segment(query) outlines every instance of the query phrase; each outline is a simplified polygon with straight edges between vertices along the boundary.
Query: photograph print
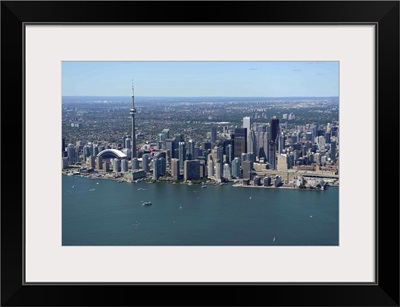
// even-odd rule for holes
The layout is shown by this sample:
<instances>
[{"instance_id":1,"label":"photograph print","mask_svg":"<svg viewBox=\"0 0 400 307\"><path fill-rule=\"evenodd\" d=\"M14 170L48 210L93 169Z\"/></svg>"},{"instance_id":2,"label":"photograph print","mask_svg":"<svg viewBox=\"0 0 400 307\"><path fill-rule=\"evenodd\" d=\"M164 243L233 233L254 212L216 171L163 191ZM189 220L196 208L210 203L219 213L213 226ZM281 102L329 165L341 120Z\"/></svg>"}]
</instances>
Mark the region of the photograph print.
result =
<instances>
[{"instance_id":1,"label":"photograph print","mask_svg":"<svg viewBox=\"0 0 400 307\"><path fill-rule=\"evenodd\" d=\"M62 65L62 151L61 155L62 195L62 246L339 246L339 61L233 62L161 62L94 62L64 61Z\"/></svg>"}]
</instances>

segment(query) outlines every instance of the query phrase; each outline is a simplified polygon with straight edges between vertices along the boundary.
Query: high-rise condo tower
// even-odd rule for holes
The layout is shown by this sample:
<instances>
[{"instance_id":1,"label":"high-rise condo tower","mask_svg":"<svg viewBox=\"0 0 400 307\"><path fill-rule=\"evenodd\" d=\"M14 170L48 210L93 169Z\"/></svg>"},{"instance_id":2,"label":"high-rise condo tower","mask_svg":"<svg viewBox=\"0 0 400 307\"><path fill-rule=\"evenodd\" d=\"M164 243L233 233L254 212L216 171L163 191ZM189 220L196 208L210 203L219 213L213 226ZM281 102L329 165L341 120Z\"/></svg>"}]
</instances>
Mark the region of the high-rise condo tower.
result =
<instances>
[{"instance_id":1,"label":"high-rise condo tower","mask_svg":"<svg viewBox=\"0 0 400 307\"><path fill-rule=\"evenodd\" d=\"M274 170L275 170L277 166L276 155L279 133L280 132L279 125L279 121L276 117L272 117L270 121L270 151L269 158L270 168Z\"/></svg>"}]
</instances>

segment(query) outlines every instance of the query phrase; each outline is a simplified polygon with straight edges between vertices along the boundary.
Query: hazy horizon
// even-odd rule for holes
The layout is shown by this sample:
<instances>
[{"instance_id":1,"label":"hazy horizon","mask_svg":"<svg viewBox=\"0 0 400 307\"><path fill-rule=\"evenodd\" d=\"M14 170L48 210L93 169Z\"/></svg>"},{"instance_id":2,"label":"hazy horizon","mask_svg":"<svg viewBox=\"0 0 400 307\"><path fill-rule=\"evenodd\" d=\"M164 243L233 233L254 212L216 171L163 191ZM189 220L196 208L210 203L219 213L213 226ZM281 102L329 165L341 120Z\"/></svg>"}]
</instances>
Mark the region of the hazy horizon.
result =
<instances>
[{"instance_id":1,"label":"hazy horizon","mask_svg":"<svg viewBox=\"0 0 400 307\"><path fill-rule=\"evenodd\" d=\"M135 98L188 98L186 97L193 98L337 98L340 96L193 96L195 95L187 96L188 95L182 96L159 96L155 95L151 96L142 96L144 95L139 96L135 95ZM131 98L133 96L121 95L62 95L62 97L121 97L125 98L127 97Z\"/></svg>"},{"instance_id":2,"label":"hazy horizon","mask_svg":"<svg viewBox=\"0 0 400 307\"><path fill-rule=\"evenodd\" d=\"M339 61L325 61L321 62L309 61L262 62L252 61L224 61L176 62L171 61L151 62L83 62L63 61L62 66L62 96L130 96L132 92L132 83L134 83L135 96L140 97L278 97L337 97L339 93Z\"/></svg>"}]
</instances>

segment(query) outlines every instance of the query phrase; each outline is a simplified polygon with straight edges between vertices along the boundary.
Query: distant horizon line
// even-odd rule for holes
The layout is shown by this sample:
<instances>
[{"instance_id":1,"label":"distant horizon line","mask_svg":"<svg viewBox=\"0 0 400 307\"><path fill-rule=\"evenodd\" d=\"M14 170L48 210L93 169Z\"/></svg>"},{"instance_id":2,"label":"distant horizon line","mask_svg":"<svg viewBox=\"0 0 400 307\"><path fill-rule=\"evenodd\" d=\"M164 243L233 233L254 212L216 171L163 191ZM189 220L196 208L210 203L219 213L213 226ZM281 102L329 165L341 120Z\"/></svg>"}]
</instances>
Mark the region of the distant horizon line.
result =
<instances>
[{"instance_id":1,"label":"distant horizon line","mask_svg":"<svg viewBox=\"0 0 400 307\"><path fill-rule=\"evenodd\" d=\"M285 96L221 96L223 95L215 96L162 96L151 96L135 95L135 97L158 98L156 97L165 98L184 98L188 97L199 98L337 98L340 96ZM125 95L62 95L62 97L131 97L133 96Z\"/></svg>"}]
</instances>

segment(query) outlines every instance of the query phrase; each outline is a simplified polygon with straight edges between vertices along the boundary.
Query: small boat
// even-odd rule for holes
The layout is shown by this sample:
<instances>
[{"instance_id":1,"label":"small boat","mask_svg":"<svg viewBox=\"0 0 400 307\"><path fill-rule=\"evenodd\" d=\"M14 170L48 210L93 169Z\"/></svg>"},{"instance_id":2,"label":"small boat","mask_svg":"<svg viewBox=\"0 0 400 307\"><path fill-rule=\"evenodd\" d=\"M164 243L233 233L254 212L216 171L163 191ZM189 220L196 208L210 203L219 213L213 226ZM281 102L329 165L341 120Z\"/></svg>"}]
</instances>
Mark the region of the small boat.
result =
<instances>
[{"instance_id":1,"label":"small boat","mask_svg":"<svg viewBox=\"0 0 400 307\"><path fill-rule=\"evenodd\" d=\"M202 185L201 188L207 188L207 186L206 185Z\"/></svg>"},{"instance_id":2,"label":"small boat","mask_svg":"<svg viewBox=\"0 0 400 307\"><path fill-rule=\"evenodd\" d=\"M97 182L96 184L98 185L100 183Z\"/></svg>"},{"instance_id":3,"label":"small boat","mask_svg":"<svg viewBox=\"0 0 400 307\"><path fill-rule=\"evenodd\" d=\"M252 197L252 196L250 196L249 198L251 201Z\"/></svg>"},{"instance_id":4,"label":"small boat","mask_svg":"<svg viewBox=\"0 0 400 307\"><path fill-rule=\"evenodd\" d=\"M88 191L95 191L95 189L91 189Z\"/></svg>"},{"instance_id":5,"label":"small boat","mask_svg":"<svg viewBox=\"0 0 400 307\"><path fill-rule=\"evenodd\" d=\"M273 238L273 242L275 242L275 235Z\"/></svg>"},{"instance_id":6,"label":"small boat","mask_svg":"<svg viewBox=\"0 0 400 307\"><path fill-rule=\"evenodd\" d=\"M73 188L75 188L74 184L72 187Z\"/></svg>"},{"instance_id":7,"label":"small boat","mask_svg":"<svg viewBox=\"0 0 400 307\"><path fill-rule=\"evenodd\" d=\"M146 201L142 203L142 206L150 206L153 204L149 201Z\"/></svg>"}]
</instances>

